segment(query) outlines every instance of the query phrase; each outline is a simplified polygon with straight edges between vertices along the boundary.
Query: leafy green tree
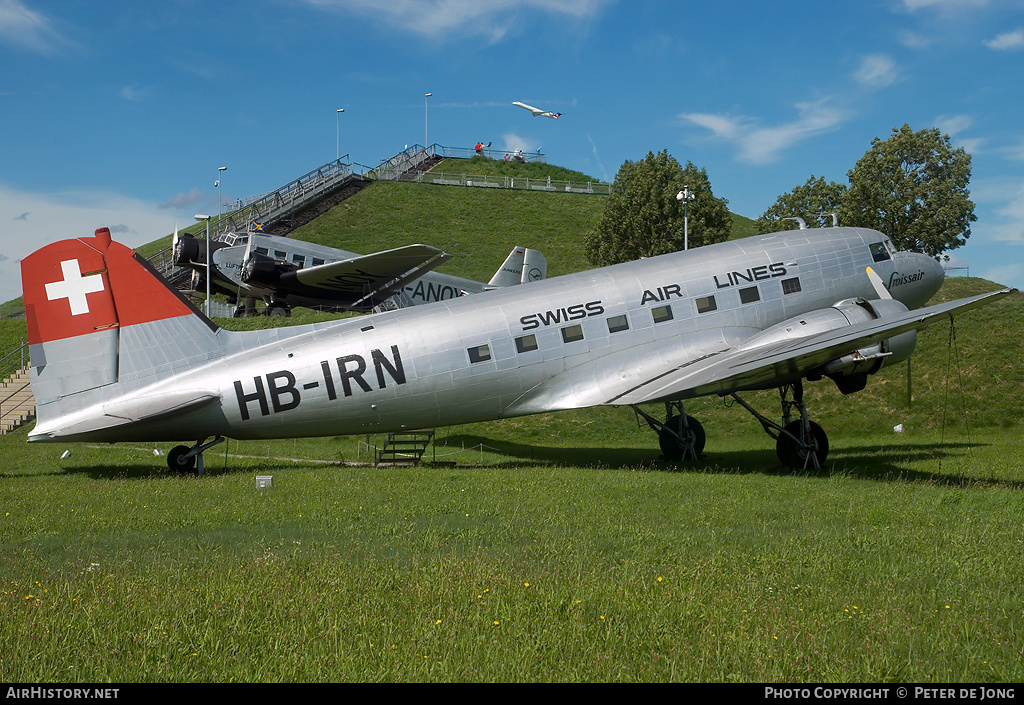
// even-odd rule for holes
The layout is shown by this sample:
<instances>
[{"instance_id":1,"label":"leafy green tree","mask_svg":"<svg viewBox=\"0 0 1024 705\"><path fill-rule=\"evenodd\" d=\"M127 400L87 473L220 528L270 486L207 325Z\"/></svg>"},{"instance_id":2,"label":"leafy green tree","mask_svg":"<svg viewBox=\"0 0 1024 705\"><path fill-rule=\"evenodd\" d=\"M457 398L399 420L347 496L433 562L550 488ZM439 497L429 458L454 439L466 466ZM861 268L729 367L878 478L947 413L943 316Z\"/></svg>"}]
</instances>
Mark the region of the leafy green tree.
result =
<instances>
[{"instance_id":1,"label":"leafy green tree","mask_svg":"<svg viewBox=\"0 0 1024 705\"><path fill-rule=\"evenodd\" d=\"M804 185L798 186L788 193L778 197L777 202L754 222L758 233L766 233L799 228L798 222L786 218L801 218L810 227L827 227L833 225L832 214L838 213L842 198L846 191L846 186L835 182L828 182L822 177L811 176Z\"/></svg>"},{"instance_id":2,"label":"leafy green tree","mask_svg":"<svg viewBox=\"0 0 1024 705\"><path fill-rule=\"evenodd\" d=\"M888 235L899 249L921 252L935 256L964 245L970 234L970 223L976 219L968 188L971 171L971 156L962 148L952 149L949 137L934 128L915 132L906 123L900 128L893 128L893 134L885 141L875 138L870 149L848 173L850 186L843 198L840 210L840 224L874 228Z\"/></svg>"},{"instance_id":3,"label":"leafy green tree","mask_svg":"<svg viewBox=\"0 0 1024 705\"><path fill-rule=\"evenodd\" d=\"M618 171L601 218L593 231L586 236L585 246L588 258L593 265L601 266L653 256L683 249L684 225L684 204L676 195L686 187L696 196L689 204L689 246L693 247L728 240L732 220L725 200L714 196L705 169L698 169L689 161L685 169L665 151L656 154L649 152L645 159L635 162L625 161Z\"/></svg>"}]
</instances>

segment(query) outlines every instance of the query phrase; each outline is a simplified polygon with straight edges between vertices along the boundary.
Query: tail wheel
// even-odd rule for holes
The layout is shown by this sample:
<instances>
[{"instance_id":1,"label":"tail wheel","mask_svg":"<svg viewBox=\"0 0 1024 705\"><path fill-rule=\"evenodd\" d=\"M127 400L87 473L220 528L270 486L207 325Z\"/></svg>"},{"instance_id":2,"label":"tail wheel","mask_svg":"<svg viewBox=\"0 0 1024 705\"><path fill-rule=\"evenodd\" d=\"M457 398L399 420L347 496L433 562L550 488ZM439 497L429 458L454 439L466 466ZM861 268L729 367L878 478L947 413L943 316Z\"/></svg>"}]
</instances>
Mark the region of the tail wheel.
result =
<instances>
[{"instance_id":1,"label":"tail wheel","mask_svg":"<svg viewBox=\"0 0 1024 705\"><path fill-rule=\"evenodd\" d=\"M667 460L675 462L685 459L697 459L703 451L706 439L705 432L700 422L692 417L681 415L670 415L659 432L659 444L663 454Z\"/></svg>"},{"instance_id":2,"label":"tail wheel","mask_svg":"<svg viewBox=\"0 0 1024 705\"><path fill-rule=\"evenodd\" d=\"M812 421L808 422L808 429L805 436L802 427L802 422L798 420L786 425L783 433L779 434L776 445L777 454L781 463L792 468L803 469L824 467L829 449L827 435L819 425Z\"/></svg>"},{"instance_id":3,"label":"tail wheel","mask_svg":"<svg viewBox=\"0 0 1024 705\"><path fill-rule=\"evenodd\" d=\"M168 466L171 471L177 473L188 473L194 470L196 462L196 458L194 455L190 457L187 455L190 449L189 447L182 445L174 447L168 454L167 459Z\"/></svg>"}]
</instances>

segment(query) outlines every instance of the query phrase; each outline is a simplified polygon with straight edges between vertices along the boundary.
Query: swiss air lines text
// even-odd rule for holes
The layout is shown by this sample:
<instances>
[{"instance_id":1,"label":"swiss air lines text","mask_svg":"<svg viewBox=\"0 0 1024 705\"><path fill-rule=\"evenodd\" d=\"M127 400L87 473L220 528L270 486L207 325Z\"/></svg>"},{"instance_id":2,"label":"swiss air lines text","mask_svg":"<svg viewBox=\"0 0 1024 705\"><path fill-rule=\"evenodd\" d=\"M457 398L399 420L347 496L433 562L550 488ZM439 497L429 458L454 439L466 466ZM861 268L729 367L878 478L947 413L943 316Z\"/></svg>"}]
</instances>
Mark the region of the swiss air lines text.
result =
<instances>
[{"instance_id":1,"label":"swiss air lines text","mask_svg":"<svg viewBox=\"0 0 1024 705\"><path fill-rule=\"evenodd\" d=\"M390 356L378 349L370 350L369 361L362 355L351 354L319 362L319 373L316 378L308 381L300 381L291 370L280 370L253 377L251 385L244 384L242 380L235 380L233 384L242 420L249 420L253 411L257 408L262 417L299 408L303 392L318 389L323 386L329 401L337 400L339 396L348 397L359 392L370 392L375 389L384 389L390 384L401 385L408 382L398 346L393 344L390 349Z\"/></svg>"}]
</instances>

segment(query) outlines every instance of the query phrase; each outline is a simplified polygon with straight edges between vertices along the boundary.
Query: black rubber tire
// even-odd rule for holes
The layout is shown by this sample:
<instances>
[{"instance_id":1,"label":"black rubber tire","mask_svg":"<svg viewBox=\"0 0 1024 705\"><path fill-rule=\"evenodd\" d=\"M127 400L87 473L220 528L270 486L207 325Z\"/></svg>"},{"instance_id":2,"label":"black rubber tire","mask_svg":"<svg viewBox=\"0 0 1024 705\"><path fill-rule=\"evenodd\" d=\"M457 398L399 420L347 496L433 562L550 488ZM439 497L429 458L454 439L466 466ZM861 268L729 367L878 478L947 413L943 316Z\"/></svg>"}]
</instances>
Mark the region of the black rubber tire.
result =
<instances>
[{"instance_id":1,"label":"black rubber tire","mask_svg":"<svg viewBox=\"0 0 1024 705\"><path fill-rule=\"evenodd\" d=\"M175 473L190 473L194 471L196 463L195 456L189 457L185 457L189 450L188 446L181 445L173 448L167 455L167 463L170 470Z\"/></svg>"},{"instance_id":2,"label":"black rubber tire","mask_svg":"<svg viewBox=\"0 0 1024 705\"><path fill-rule=\"evenodd\" d=\"M814 469L814 463L808 461L809 454L814 453L817 458L818 467L824 468L829 449L829 445L827 435L821 427L811 420L809 426L810 438L806 440L810 448L803 448L796 440L785 433L778 435L776 446L778 458L782 464L795 469ZM794 437L799 437L801 433L801 423L799 420L788 423L784 430Z\"/></svg>"},{"instance_id":3,"label":"black rubber tire","mask_svg":"<svg viewBox=\"0 0 1024 705\"><path fill-rule=\"evenodd\" d=\"M687 449L687 445L692 445L695 457L699 458L704 449L706 438L703 426L695 418L687 416L687 427L683 426L683 415L673 415L668 418L659 434L659 444L665 459L671 462L677 462L683 459Z\"/></svg>"}]
</instances>

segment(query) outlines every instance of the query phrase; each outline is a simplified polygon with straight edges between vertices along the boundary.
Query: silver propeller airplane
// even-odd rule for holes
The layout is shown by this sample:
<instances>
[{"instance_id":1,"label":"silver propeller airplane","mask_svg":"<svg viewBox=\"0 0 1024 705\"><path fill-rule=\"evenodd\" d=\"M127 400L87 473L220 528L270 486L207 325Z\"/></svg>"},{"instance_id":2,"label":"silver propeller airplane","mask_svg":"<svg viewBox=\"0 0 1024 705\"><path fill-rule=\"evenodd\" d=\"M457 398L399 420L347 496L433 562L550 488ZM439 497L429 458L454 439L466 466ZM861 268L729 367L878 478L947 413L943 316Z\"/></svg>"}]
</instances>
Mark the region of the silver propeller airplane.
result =
<instances>
[{"instance_id":1,"label":"silver propeller airplane","mask_svg":"<svg viewBox=\"0 0 1024 705\"><path fill-rule=\"evenodd\" d=\"M530 111L534 117L540 116L552 119L556 119L563 114L540 109L518 101L514 101L513 105Z\"/></svg>"},{"instance_id":2,"label":"silver propeller airplane","mask_svg":"<svg viewBox=\"0 0 1024 705\"><path fill-rule=\"evenodd\" d=\"M484 283L431 271L453 257L429 245L416 244L365 255L280 236L250 233L230 236L225 241L210 241L211 283L214 291L227 294L230 300L244 300L235 315L246 309L255 310L255 298L264 299L270 315L287 315L295 306L332 311L369 311L379 306L405 307L543 279L546 275L546 258L536 250L515 246L489 282ZM174 233L173 244L174 265L193 269L193 289L201 291L206 272L206 250L193 235Z\"/></svg>"},{"instance_id":3,"label":"silver propeller airplane","mask_svg":"<svg viewBox=\"0 0 1024 705\"><path fill-rule=\"evenodd\" d=\"M190 441L167 454L171 469L192 471L204 450L226 438L251 439L357 434L429 428L599 405L630 405L657 431L662 452L669 461L699 457L706 439L700 423L683 411L683 400L710 394L735 397L758 418L775 441L781 462L794 467L821 467L829 446L823 429L809 420L802 396L802 380L829 377L846 393L864 388L868 375L911 356L918 328L1009 294L1009 289L919 309L940 287L945 273L933 257L896 251L887 236L872 230L843 227L789 231L723 243L549 279L533 284L355 318L270 330L229 333L208 320L130 249L111 240L108 230L47 245L21 261L31 358L31 387L37 401L37 423L28 441L153 442ZM738 391L783 388L783 424L767 419L736 396ZM665 403L664 420L639 408L648 403Z\"/></svg>"}]
</instances>

